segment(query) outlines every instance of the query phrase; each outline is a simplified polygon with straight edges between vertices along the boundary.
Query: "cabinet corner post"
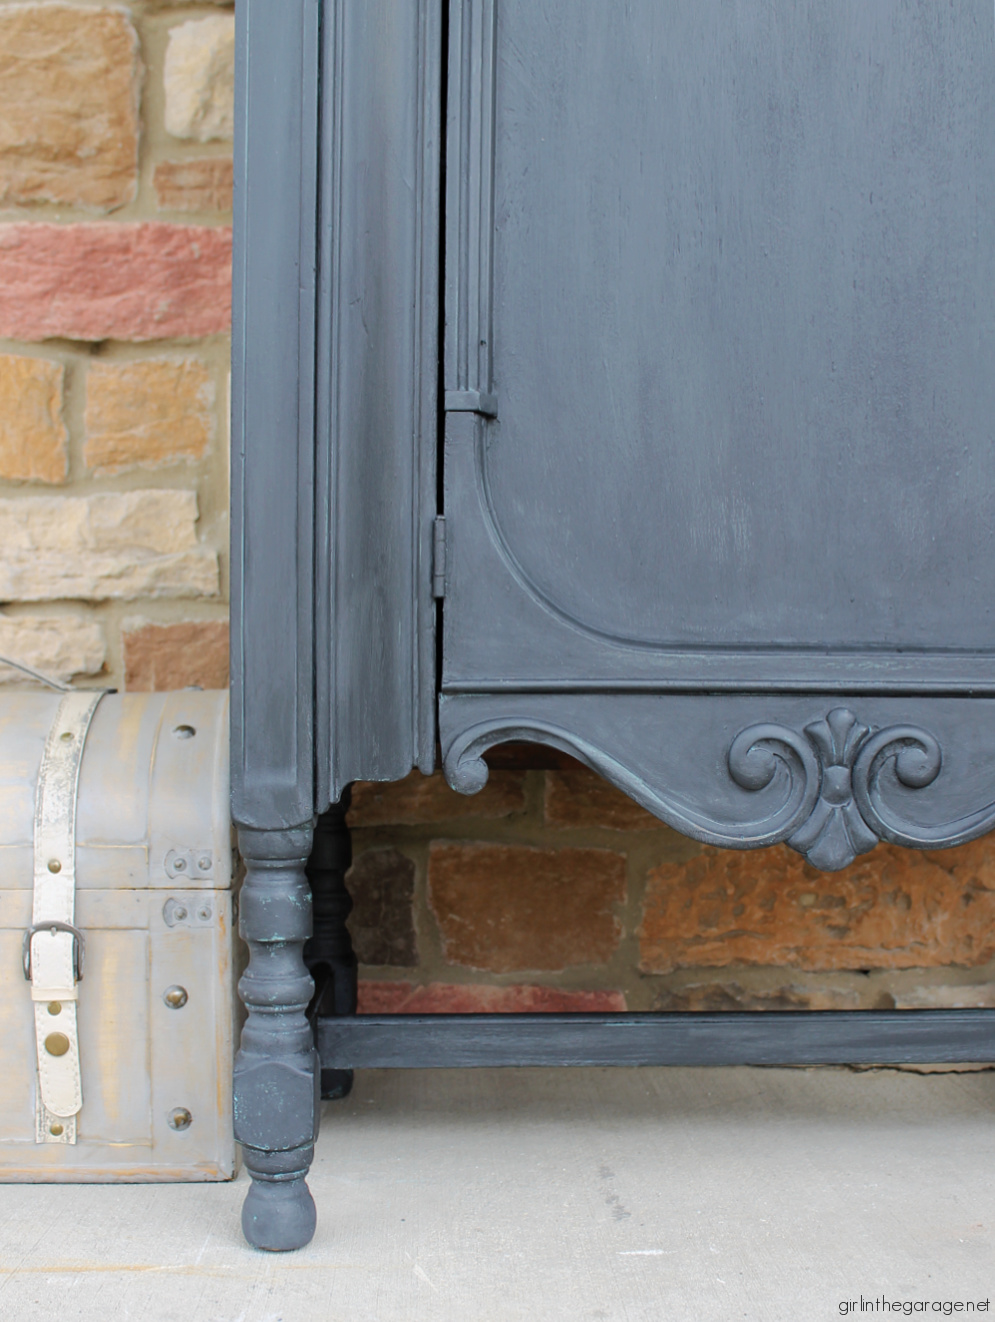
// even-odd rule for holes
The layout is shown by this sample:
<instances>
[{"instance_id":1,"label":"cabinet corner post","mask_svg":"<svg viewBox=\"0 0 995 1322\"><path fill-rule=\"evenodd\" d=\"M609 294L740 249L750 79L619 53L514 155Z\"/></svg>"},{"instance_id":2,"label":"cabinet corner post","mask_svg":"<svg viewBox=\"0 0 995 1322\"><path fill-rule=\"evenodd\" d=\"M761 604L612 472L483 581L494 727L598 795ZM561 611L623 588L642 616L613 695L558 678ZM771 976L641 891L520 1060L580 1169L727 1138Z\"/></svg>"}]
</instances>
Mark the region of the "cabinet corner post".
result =
<instances>
[{"instance_id":1,"label":"cabinet corner post","mask_svg":"<svg viewBox=\"0 0 995 1322\"><path fill-rule=\"evenodd\" d=\"M318 1122L318 1059L306 1013L313 991L313 981L303 961L304 944L311 932L311 894L305 872L314 829L310 822L290 829L240 829L238 839L247 872L240 903L240 930L250 950L249 964L239 983L239 992L248 1012L235 1065L234 1090L234 1126L252 1182L243 1206L242 1227L247 1240L255 1247L277 1252L302 1247L314 1237L316 1209L305 1179L312 1160Z\"/></svg>"}]
</instances>

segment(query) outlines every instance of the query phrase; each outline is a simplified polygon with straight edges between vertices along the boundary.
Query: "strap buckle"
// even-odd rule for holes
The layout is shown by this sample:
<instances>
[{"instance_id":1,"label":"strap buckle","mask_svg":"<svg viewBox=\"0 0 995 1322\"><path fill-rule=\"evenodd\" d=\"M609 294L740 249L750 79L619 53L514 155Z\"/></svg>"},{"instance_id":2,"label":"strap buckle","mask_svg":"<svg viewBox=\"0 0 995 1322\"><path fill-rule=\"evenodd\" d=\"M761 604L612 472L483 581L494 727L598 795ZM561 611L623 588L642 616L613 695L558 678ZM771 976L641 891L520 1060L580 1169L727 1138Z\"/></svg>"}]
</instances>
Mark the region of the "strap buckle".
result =
<instances>
[{"instance_id":1,"label":"strap buckle","mask_svg":"<svg viewBox=\"0 0 995 1322\"><path fill-rule=\"evenodd\" d=\"M22 961L25 980L31 982L32 974L31 942L34 934L47 931L54 935L59 930L73 935L73 962L74 980L78 982L82 981L85 947L85 938L82 932L71 924L51 919L34 925L24 933L22 952Z\"/></svg>"}]
</instances>

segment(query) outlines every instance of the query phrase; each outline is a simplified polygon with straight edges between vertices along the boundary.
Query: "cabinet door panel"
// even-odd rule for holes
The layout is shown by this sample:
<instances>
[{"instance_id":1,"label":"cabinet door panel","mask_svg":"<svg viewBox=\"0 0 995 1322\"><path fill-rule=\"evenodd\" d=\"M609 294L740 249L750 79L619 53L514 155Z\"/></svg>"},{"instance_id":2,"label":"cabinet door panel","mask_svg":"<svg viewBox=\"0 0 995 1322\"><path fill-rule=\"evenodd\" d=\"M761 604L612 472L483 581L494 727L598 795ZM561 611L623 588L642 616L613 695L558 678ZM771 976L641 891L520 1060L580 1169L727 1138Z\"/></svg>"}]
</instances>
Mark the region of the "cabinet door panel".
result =
<instances>
[{"instance_id":1,"label":"cabinet door panel","mask_svg":"<svg viewBox=\"0 0 995 1322\"><path fill-rule=\"evenodd\" d=\"M473 425L454 410L447 425L446 512L450 538L443 685L470 690L588 682L642 686L992 689L995 513L995 76L990 0L940 6L929 0L630 0L463 0L451 19L446 388L455 410L485 400Z\"/></svg>"}]
</instances>

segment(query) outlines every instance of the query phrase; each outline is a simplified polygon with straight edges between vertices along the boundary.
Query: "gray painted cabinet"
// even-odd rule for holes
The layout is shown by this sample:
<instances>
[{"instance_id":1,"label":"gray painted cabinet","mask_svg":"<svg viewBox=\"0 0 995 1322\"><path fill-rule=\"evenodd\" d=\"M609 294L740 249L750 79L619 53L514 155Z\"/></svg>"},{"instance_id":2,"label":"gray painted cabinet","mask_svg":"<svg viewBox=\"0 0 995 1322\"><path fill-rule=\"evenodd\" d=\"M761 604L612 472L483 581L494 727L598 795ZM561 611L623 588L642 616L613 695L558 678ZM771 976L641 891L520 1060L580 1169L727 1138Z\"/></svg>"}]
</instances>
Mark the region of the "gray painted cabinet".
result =
<instances>
[{"instance_id":1,"label":"gray painted cabinet","mask_svg":"<svg viewBox=\"0 0 995 1322\"><path fill-rule=\"evenodd\" d=\"M285 0L240 0L233 378L233 809L248 870L241 915L252 958L241 988L250 1013L236 1070L236 1128L254 1178L243 1225L258 1246L292 1248L311 1236L315 1214L304 1180L316 1130L315 1088L341 1093L355 1064L464 1063L989 1058L995 1045L992 1014L726 1017L633 1016L418 1025L353 1020L355 964L345 936L348 784L435 768L437 741L450 783L470 794L486 781L488 748L524 738L571 752L679 830L736 849L786 841L821 869L840 869L881 840L935 848L973 838L995 825L995 361L995 10L987 0Z\"/></svg>"}]
</instances>

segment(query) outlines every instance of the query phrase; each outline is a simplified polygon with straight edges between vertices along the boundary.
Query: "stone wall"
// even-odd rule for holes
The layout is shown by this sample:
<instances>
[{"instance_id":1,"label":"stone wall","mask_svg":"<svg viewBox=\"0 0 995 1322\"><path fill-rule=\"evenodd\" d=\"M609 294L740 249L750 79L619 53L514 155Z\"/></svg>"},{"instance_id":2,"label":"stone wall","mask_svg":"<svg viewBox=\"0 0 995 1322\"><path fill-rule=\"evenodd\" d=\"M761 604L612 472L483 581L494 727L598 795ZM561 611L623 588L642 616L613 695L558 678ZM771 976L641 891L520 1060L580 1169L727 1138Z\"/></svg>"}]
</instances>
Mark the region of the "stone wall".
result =
<instances>
[{"instance_id":1,"label":"stone wall","mask_svg":"<svg viewBox=\"0 0 995 1322\"><path fill-rule=\"evenodd\" d=\"M8 2L0 4L0 538L0 651L60 677L99 676L119 688L141 689L227 683L227 418L231 251L233 12L225 5L136 0L129 5ZM0 667L0 683L21 682L16 673Z\"/></svg>"},{"instance_id":2,"label":"stone wall","mask_svg":"<svg viewBox=\"0 0 995 1322\"><path fill-rule=\"evenodd\" d=\"M0 650L61 677L97 678L130 690L224 685L227 673L227 429L232 107L232 10L228 4L143 0L121 4L0 1ZM479 797L457 797L438 776L355 789L352 929L364 970L360 1004L366 1009L831 1008L994 1004L995 846L983 842L945 853L914 855L882 846L838 876L821 876L785 848L743 854L703 848L679 837L569 759L504 759ZM0 667L0 682L22 681Z\"/></svg>"}]
</instances>

